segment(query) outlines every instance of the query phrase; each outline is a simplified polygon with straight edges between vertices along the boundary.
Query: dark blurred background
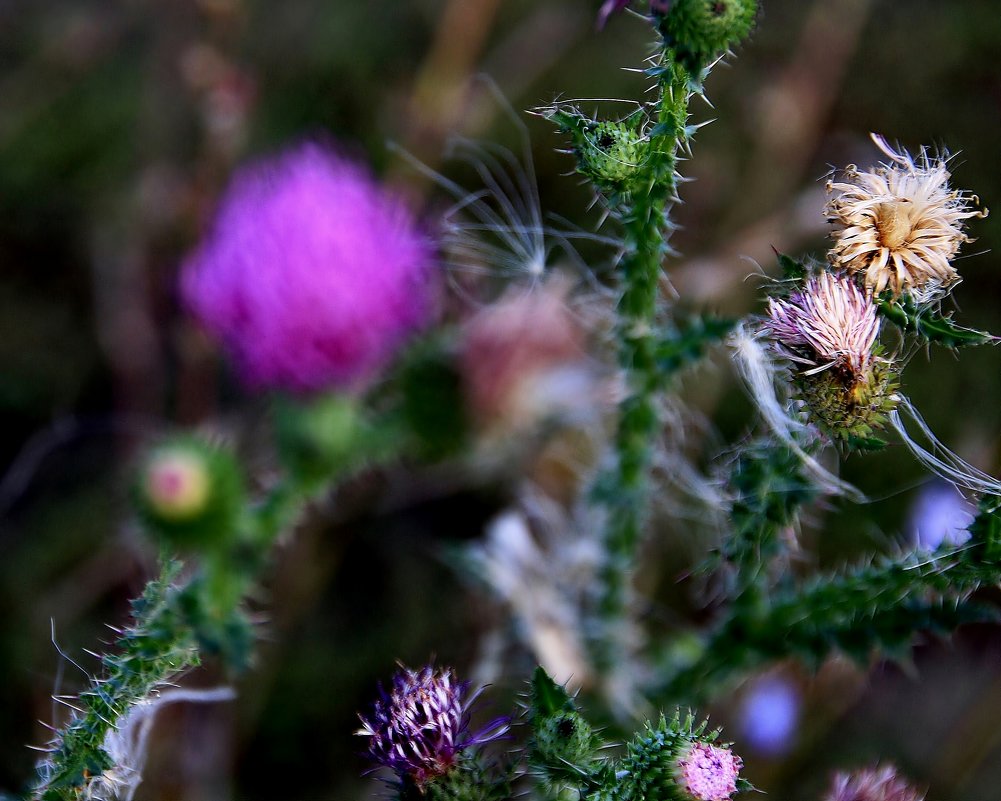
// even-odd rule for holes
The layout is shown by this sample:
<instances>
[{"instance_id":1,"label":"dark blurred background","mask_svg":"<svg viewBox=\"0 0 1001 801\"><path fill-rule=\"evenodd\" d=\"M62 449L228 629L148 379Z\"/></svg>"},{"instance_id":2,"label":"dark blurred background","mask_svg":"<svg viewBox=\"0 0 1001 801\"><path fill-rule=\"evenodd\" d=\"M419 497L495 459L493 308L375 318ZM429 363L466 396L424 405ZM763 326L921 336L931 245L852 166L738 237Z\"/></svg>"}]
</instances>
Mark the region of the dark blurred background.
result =
<instances>
[{"instance_id":1,"label":"dark blurred background","mask_svg":"<svg viewBox=\"0 0 1001 801\"><path fill-rule=\"evenodd\" d=\"M253 431L264 405L243 397L215 354L179 310L173 289L179 263L197 237L234 165L305 136L329 136L434 209L434 191L385 146L393 140L426 163L451 175L441 153L453 132L518 146L518 129L474 75L486 72L515 109L526 110L560 97L641 99L647 81L621 68L641 65L650 35L644 23L623 13L595 32L596 0L283 0L101 0L0 0L0 553L0 789L21 790L46 732L34 721L52 719L50 692L81 689L84 675L58 654L50 636L87 671L97 666L81 649L97 649L155 567L155 555L128 520L129 462L145 443L172 426L223 420ZM924 143L953 153L954 183L1000 206L1001 4L996 0L766 0L753 39L707 81L710 106L694 101L694 121L718 119L699 133L683 196L671 280L684 305L735 313L755 310L758 267L774 274L772 248L795 254L825 251L824 178L831 166L877 159L867 133L880 132L914 151ZM378 794L378 784L362 779L354 713L368 704L376 679L389 679L395 658L469 665L498 613L449 566L448 548L480 536L485 523L513 494L503 478L448 492L423 492L395 492L384 477L362 482L282 547L259 603L267 616L258 669L240 681L241 701L224 708L176 706L164 711L140 798L340 799ZM867 676L835 661L814 678L788 665L721 701L713 713L747 759L749 776L775 799L816 799L831 767L893 759L941 800L994 801L1001 776L1001 641L991 629L976 629L920 646L910 667L875 665ZM943 439L975 465L998 474L1001 380L996 349L913 353L903 388ZM848 461L844 471L875 500L864 506L814 512L802 535L815 563L830 565L913 542L912 512L924 477L902 448ZM999 331L1001 214L971 224L975 238L957 265L965 280L954 296L965 324ZM543 206L588 229L589 190L563 175L573 166L545 121L522 114L531 136ZM750 421L747 405L724 370L698 372L687 384L725 439L738 437ZM685 526L666 522L658 554L684 544ZM222 680L209 668L191 680L209 686ZM513 677L497 690L502 699L521 688ZM762 720L773 727L772 740L756 741ZM668 569L669 597L682 594Z\"/></svg>"}]
</instances>

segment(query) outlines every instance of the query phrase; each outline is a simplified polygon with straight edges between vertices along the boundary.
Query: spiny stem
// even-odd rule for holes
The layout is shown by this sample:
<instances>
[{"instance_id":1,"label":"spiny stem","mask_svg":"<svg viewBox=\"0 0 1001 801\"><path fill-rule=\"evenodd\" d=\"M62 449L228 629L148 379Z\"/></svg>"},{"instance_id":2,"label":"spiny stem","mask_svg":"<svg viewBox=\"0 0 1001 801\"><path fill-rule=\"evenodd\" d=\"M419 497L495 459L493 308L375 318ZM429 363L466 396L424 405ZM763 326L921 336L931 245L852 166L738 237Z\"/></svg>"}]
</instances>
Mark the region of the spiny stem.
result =
<instances>
[{"instance_id":1,"label":"spiny stem","mask_svg":"<svg viewBox=\"0 0 1001 801\"><path fill-rule=\"evenodd\" d=\"M604 629L596 640L595 654L598 670L608 672L615 663L617 649L613 634L629 602L629 586L646 512L652 446L661 425L655 395L664 384L657 358L659 339L656 325L660 273L667 246L668 210L677 193L676 168L678 148L687 140L686 125L691 75L682 67L674 63L660 75L660 94L656 124L650 129L648 150L643 166L646 191L632 192L620 212L624 226L625 251L620 264L622 293L618 306L618 362L626 377L628 394L620 405L615 444L615 462L598 482L598 496L609 512L605 537L606 559L601 572L601 594L598 610Z\"/></svg>"}]
</instances>

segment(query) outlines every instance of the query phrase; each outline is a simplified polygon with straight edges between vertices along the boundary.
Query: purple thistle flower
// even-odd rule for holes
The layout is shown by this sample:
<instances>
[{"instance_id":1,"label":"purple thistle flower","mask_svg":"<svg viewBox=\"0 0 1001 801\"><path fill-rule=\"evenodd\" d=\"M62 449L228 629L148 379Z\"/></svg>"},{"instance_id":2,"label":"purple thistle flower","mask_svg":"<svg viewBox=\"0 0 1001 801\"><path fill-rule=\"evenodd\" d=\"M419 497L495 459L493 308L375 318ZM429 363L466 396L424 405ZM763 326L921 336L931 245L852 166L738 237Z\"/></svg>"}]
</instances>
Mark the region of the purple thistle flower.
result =
<instances>
[{"instance_id":1,"label":"purple thistle flower","mask_svg":"<svg viewBox=\"0 0 1001 801\"><path fill-rule=\"evenodd\" d=\"M727 747L720 747L696 740L682 752L678 759L675 772L678 783L688 797L694 801L728 801L736 791L739 772L743 766L742 759L736 755Z\"/></svg>"},{"instance_id":2,"label":"purple thistle flower","mask_svg":"<svg viewBox=\"0 0 1001 801\"><path fill-rule=\"evenodd\" d=\"M856 374L864 372L871 363L880 325L876 307L849 278L825 272L809 280L802 290L794 293L786 300L769 299L767 325L781 352L792 360L808 366L808 372L818 372L840 363Z\"/></svg>"},{"instance_id":3,"label":"purple thistle flower","mask_svg":"<svg viewBox=\"0 0 1001 801\"><path fill-rule=\"evenodd\" d=\"M924 795L898 776L896 771L891 765L880 768L876 767L851 773L842 773L835 775L831 790L823 801L923 801Z\"/></svg>"},{"instance_id":4,"label":"purple thistle flower","mask_svg":"<svg viewBox=\"0 0 1001 801\"><path fill-rule=\"evenodd\" d=\"M402 203L375 183L364 168L316 143L307 143L242 169L232 178L207 237L182 268L181 293L186 307L231 351L248 386L304 391L357 386L369 378L392 357L413 330L424 324L429 316L431 247Z\"/></svg>"},{"instance_id":5,"label":"purple thistle flower","mask_svg":"<svg viewBox=\"0 0 1001 801\"><path fill-rule=\"evenodd\" d=\"M754 683L742 702L740 713L743 734L753 749L770 756L776 756L785 753L791 746L796 733L800 711L800 699L796 688L789 679L779 676L763 677Z\"/></svg>"},{"instance_id":6,"label":"purple thistle flower","mask_svg":"<svg viewBox=\"0 0 1001 801\"><path fill-rule=\"evenodd\" d=\"M476 699L478 692L467 698L468 682L458 682L452 669L438 669L428 666L418 672L402 666L395 676L389 694L380 686L380 695L369 718L360 716L363 726L356 733L369 738L368 755L377 764L390 768L402 779L409 779L419 786L448 773L456 763L461 752L470 747L483 744L502 737L508 730L508 718L497 718L475 734L468 734L469 708Z\"/></svg>"}]
</instances>

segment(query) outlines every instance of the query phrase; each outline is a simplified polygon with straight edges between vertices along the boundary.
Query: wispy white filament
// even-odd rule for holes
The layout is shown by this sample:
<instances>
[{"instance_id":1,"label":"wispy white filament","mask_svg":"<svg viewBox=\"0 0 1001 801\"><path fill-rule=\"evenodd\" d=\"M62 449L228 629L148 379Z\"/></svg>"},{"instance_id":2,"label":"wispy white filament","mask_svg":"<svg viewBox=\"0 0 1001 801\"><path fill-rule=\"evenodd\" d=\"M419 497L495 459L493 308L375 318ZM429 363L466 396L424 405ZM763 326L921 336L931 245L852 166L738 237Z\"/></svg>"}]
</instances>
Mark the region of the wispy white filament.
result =
<instances>
[{"instance_id":1,"label":"wispy white filament","mask_svg":"<svg viewBox=\"0 0 1001 801\"><path fill-rule=\"evenodd\" d=\"M1001 495L1001 483L995 478L965 461L940 441L908 398L900 394L897 407L890 415L890 422L905 445L918 460L933 473L947 481L958 489L979 494ZM906 429L904 419L901 412L913 423L928 444L927 448L917 442Z\"/></svg>"},{"instance_id":2,"label":"wispy white filament","mask_svg":"<svg viewBox=\"0 0 1001 801\"><path fill-rule=\"evenodd\" d=\"M796 437L810 431L805 424L794 419L778 396L775 387L776 368L770 358L767 350L755 336L747 331L746 327L740 325L730 337L730 344L734 351L737 369L761 415L776 437L794 453L817 483L819 489L826 494L845 496L857 502L865 502L866 498L857 488L834 475L803 449Z\"/></svg>"}]
</instances>

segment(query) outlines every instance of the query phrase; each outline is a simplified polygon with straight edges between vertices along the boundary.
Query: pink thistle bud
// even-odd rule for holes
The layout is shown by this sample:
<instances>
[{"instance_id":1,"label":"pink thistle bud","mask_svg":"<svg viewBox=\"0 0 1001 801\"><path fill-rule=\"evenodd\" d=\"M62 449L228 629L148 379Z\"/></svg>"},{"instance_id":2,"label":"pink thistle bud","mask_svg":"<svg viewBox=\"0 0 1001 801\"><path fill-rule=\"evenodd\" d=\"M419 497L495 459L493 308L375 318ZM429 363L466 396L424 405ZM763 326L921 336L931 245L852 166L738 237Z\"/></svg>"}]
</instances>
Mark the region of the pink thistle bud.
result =
<instances>
[{"instance_id":1,"label":"pink thistle bud","mask_svg":"<svg viewBox=\"0 0 1001 801\"><path fill-rule=\"evenodd\" d=\"M308 143L242 169L233 178L206 239L183 267L181 290L186 306L210 332L220 338L234 357L248 386L304 391L354 387L370 378L392 357L414 329L426 323L429 313L430 245L402 203L374 182L362 167L318 144Z\"/></svg>"},{"instance_id":2,"label":"pink thistle bud","mask_svg":"<svg viewBox=\"0 0 1001 801\"><path fill-rule=\"evenodd\" d=\"M896 770L891 766L866 769L853 773L840 773L835 776L831 789L823 801L923 801L924 795L898 776Z\"/></svg>"},{"instance_id":3,"label":"pink thistle bud","mask_svg":"<svg viewBox=\"0 0 1001 801\"><path fill-rule=\"evenodd\" d=\"M679 787L694 801L728 801L736 791L739 772L743 765L741 758L737 756L728 748L715 746L706 742L695 741L682 751L676 762L675 775Z\"/></svg>"},{"instance_id":4,"label":"pink thistle bud","mask_svg":"<svg viewBox=\"0 0 1001 801\"><path fill-rule=\"evenodd\" d=\"M205 460L197 453L189 449L165 449L153 456L147 466L143 480L143 488L147 502L154 512L168 520L182 520L189 519L201 513L209 497L211 480Z\"/></svg>"}]
</instances>

